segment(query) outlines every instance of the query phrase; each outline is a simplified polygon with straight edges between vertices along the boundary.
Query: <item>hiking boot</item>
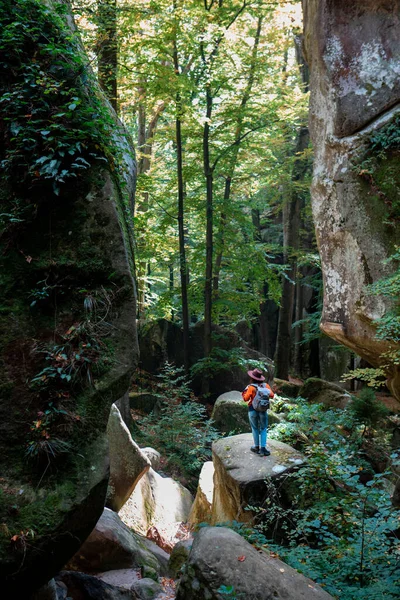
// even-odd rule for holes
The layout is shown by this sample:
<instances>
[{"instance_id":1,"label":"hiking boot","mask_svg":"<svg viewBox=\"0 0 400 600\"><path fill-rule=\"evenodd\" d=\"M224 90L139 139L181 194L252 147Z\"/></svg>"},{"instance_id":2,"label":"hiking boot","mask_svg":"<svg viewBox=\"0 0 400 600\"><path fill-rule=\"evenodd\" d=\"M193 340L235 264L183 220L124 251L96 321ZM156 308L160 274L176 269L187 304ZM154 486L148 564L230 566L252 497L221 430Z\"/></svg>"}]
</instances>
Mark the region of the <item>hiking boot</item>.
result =
<instances>
[{"instance_id":1,"label":"hiking boot","mask_svg":"<svg viewBox=\"0 0 400 600\"><path fill-rule=\"evenodd\" d=\"M271 453L267 448L263 447L261 447L258 453L262 456L269 456Z\"/></svg>"},{"instance_id":2,"label":"hiking boot","mask_svg":"<svg viewBox=\"0 0 400 600\"><path fill-rule=\"evenodd\" d=\"M256 453L258 454L260 450L259 446L253 446L250 448L251 452Z\"/></svg>"}]
</instances>

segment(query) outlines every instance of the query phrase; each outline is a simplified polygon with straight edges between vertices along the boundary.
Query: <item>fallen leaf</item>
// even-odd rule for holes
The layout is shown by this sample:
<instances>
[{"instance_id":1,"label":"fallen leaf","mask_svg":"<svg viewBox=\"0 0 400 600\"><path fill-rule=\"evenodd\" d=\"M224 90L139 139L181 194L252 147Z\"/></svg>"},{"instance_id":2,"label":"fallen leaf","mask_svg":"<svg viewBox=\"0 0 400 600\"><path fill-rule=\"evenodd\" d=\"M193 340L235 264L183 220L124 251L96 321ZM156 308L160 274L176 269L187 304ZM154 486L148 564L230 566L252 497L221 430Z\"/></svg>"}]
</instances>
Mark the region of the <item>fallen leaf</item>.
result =
<instances>
[{"instance_id":1,"label":"fallen leaf","mask_svg":"<svg viewBox=\"0 0 400 600\"><path fill-rule=\"evenodd\" d=\"M243 555L238 557L238 561L243 562L245 561L246 557L247 556Z\"/></svg>"}]
</instances>

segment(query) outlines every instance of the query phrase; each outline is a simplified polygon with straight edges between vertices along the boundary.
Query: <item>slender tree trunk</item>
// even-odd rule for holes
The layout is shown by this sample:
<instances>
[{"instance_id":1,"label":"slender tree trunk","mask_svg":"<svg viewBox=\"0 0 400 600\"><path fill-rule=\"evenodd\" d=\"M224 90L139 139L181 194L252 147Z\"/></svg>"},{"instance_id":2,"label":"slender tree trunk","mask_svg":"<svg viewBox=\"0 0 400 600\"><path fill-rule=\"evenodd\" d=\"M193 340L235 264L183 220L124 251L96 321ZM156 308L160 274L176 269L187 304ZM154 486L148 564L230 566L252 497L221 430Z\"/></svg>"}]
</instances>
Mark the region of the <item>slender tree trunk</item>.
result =
<instances>
[{"instance_id":1,"label":"slender tree trunk","mask_svg":"<svg viewBox=\"0 0 400 600\"><path fill-rule=\"evenodd\" d=\"M172 299L172 296L174 288L174 268L173 264L169 264L169 289ZM174 322L175 317L175 313L173 309L171 311L171 321Z\"/></svg>"},{"instance_id":2,"label":"slender tree trunk","mask_svg":"<svg viewBox=\"0 0 400 600\"><path fill-rule=\"evenodd\" d=\"M206 120L203 131L203 160L204 174L206 181L206 258L205 281L204 295L205 299L204 330L204 349L206 358L210 355L212 347L212 286L213 264L213 174L210 162L210 152L209 141L210 129L209 122L212 114L213 100L209 86L207 84L206 95Z\"/></svg>"},{"instance_id":3,"label":"slender tree trunk","mask_svg":"<svg viewBox=\"0 0 400 600\"><path fill-rule=\"evenodd\" d=\"M299 247L301 194L296 188L296 182L303 179L308 166L301 154L307 147L309 143L309 135L308 128L304 127L299 130L295 153L300 156L295 159L292 177L293 190L288 200L284 202L283 209L284 253L284 263L289 264L289 269L283 278L282 284L282 296L279 314L277 347L275 360L276 364L276 376L281 379L288 379L290 366L294 299L297 270L297 260L296 253Z\"/></svg>"},{"instance_id":4,"label":"slender tree trunk","mask_svg":"<svg viewBox=\"0 0 400 600\"><path fill-rule=\"evenodd\" d=\"M102 88L106 94L113 108L117 113L117 63L118 55L117 32L117 0L98 0L97 8L98 28L97 40L98 58L98 78Z\"/></svg>"},{"instance_id":5,"label":"slender tree trunk","mask_svg":"<svg viewBox=\"0 0 400 600\"><path fill-rule=\"evenodd\" d=\"M182 132L182 124L181 120L182 110L182 103L179 91L176 96L176 119L175 123L176 133L177 165L178 193L178 225L179 247L182 314L183 334L183 343L184 363L185 373L189 374L189 313L187 287L188 282L185 246L184 202L185 200L185 187L183 173L183 155ZM175 76L179 77L180 73L180 69L176 38L175 35L174 42L173 53ZM176 10L176 0L174 0L174 10Z\"/></svg>"},{"instance_id":6,"label":"slender tree trunk","mask_svg":"<svg viewBox=\"0 0 400 600\"><path fill-rule=\"evenodd\" d=\"M284 241L284 263L289 263L289 270L283 278L282 283L282 296L278 324L277 346L275 358L276 368L276 377L283 379L288 379L290 366L292 345L292 329L295 294L295 285L297 273L297 260L296 253L299 248L299 232L301 223L302 193L295 185L305 177L308 167L307 161L302 157L302 153L309 146L309 132L307 127L301 127L298 133L295 151L295 159L292 174L292 191L288 200L284 203L282 212ZM308 72L302 52L302 36L295 36L295 43L296 56L305 92L308 88Z\"/></svg>"},{"instance_id":7,"label":"slender tree trunk","mask_svg":"<svg viewBox=\"0 0 400 600\"><path fill-rule=\"evenodd\" d=\"M213 280L213 291L214 299L218 297L219 280L222 264L224 245L224 234L227 221L227 216L225 211L222 211L220 215L220 219L216 243L217 252L215 262ZM231 185L231 178L229 175L225 180L224 197L223 206L226 207L228 203L230 197Z\"/></svg>"},{"instance_id":8,"label":"slender tree trunk","mask_svg":"<svg viewBox=\"0 0 400 600\"><path fill-rule=\"evenodd\" d=\"M138 157L137 171L138 177L150 171L153 145L153 138L157 127L158 121L166 105L166 102L159 103L155 108L152 114L149 124L147 126L146 99L146 82L142 81L138 87L138 96L139 96L137 121L138 125L138 135L137 139ZM145 248L144 235L144 231L137 228L136 233L136 239L139 258L136 275L138 300L137 305L139 318L145 318L146 309L146 273L148 268L147 261L139 259ZM149 196L148 192L144 192L137 198L136 209L136 214L147 212L149 207Z\"/></svg>"}]
</instances>

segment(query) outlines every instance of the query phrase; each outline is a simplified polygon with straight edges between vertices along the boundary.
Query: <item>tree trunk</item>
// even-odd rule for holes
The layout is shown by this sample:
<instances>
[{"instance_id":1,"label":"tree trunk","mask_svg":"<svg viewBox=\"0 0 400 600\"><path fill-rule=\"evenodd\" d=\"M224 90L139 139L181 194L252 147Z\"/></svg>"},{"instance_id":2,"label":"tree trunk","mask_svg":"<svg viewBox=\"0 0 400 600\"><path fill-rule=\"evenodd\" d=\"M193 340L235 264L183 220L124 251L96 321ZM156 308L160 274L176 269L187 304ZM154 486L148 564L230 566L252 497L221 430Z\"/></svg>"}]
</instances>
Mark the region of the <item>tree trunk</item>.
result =
<instances>
[{"instance_id":1,"label":"tree trunk","mask_svg":"<svg viewBox=\"0 0 400 600\"><path fill-rule=\"evenodd\" d=\"M283 278L281 307L279 312L277 345L275 358L276 366L276 377L283 379L288 379L290 366L292 343L292 329L295 294L295 287L297 272L297 261L296 252L299 247L299 234L301 223L300 213L303 206L301 190L296 189L296 184L304 178L308 168L307 161L302 157L302 153L309 146L309 134L308 127L301 127L298 133L295 151L296 156L293 167L292 176L292 191L288 200L284 203L282 212L284 243L284 263L289 263L289 270ZM294 36L296 57L302 79L304 92L308 91L309 81L309 74L302 50L302 36ZM297 297L300 301L300 292ZM302 310L300 305L298 311Z\"/></svg>"},{"instance_id":2,"label":"tree trunk","mask_svg":"<svg viewBox=\"0 0 400 600\"><path fill-rule=\"evenodd\" d=\"M178 194L178 226L179 246L180 268L181 295L182 311L183 337L183 343L184 363L185 373L189 374L189 314L187 288L188 281L185 245L184 204L185 198L185 187L183 173L183 155L182 132L182 124L181 120L182 110L182 103L179 91L176 96L176 122L175 120L176 134L177 164ZM173 55L175 75L179 78L180 70L179 61L176 37L175 36L174 41ZM174 1L174 8L176 11L176 1Z\"/></svg>"},{"instance_id":3,"label":"tree trunk","mask_svg":"<svg viewBox=\"0 0 400 600\"><path fill-rule=\"evenodd\" d=\"M307 147L309 143L309 135L308 128L302 127L299 132L294 154L299 155L294 162L292 178L293 189L288 200L283 205L284 258L284 263L289 263L289 269L283 278L282 284L282 297L279 315L277 347L275 360L276 364L276 376L281 379L288 379L289 375L291 352L292 328L295 285L297 270L297 261L296 252L299 247L300 213L301 203L301 193L296 188L296 183L304 178L307 166L301 154Z\"/></svg>"},{"instance_id":4,"label":"tree trunk","mask_svg":"<svg viewBox=\"0 0 400 600\"><path fill-rule=\"evenodd\" d=\"M117 32L117 0L98 0L97 10L98 30L97 38L98 60L98 77L100 85L106 94L113 108L117 113L117 65L118 55Z\"/></svg>"},{"instance_id":5,"label":"tree trunk","mask_svg":"<svg viewBox=\"0 0 400 600\"><path fill-rule=\"evenodd\" d=\"M204 173L206 181L206 258L205 281L204 296L205 300L204 323L204 348L205 358L210 355L212 347L212 286L213 264L213 173L211 168L210 159L209 137L210 131L209 122L212 114L213 100L209 87L207 84L206 95L207 108L206 111L206 120L203 131L203 159Z\"/></svg>"}]
</instances>

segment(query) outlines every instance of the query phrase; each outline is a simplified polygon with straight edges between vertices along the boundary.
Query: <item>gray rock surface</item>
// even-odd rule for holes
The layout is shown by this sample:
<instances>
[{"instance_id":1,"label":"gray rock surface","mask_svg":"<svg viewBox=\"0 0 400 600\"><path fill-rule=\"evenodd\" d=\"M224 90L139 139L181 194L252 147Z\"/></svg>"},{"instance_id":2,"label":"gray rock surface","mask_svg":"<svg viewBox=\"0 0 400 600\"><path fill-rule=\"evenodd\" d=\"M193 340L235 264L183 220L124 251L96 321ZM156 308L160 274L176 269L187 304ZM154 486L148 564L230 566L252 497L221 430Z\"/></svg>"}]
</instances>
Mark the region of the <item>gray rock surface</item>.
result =
<instances>
[{"instance_id":1,"label":"gray rock surface","mask_svg":"<svg viewBox=\"0 0 400 600\"><path fill-rule=\"evenodd\" d=\"M151 579L147 578L143 578L134 583L131 589L134 592L135 596L141 600L153 600L164 591L161 585Z\"/></svg>"},{"instance_id":2,"label":"gray rock surface","mask_svg":"<svg viewBox=\"0 0 400 600\"><path fill-rule=\"evenodd\" d=\"M366 294L367 286L390 274L396 268L394 264L385 262L399 243L399 231L392 205L393 198L398 198L400 183L397 177L398 157L395 150L388 148L381 158L371 145L371 135L384 133L387 126L395 123L400 114L400 80L398 75L400 23L398 0L354 0L350 2L329 2L325 0L303 0L306 56L311 75L310 130L315 152L312 191L312 208L324 279L324 297L321 327L324 333L350 348L375 367L386 361L381 355L390 348L387 342L376 340L374 321L386 315L391 308L391 300L382 296ZM395 396L400 397L400 372L397 366L389 370L388 385ZM366 173L362 165L368 151L370 162Z\"/></svg>"},{"instance_id":3,"label":"gray rock surface","mask_svg":"<svg viewBox=\"0 0 400 600\"><path fill-rule=\"evenodd\" d=\"M132 438L130 432L122 418L120 412L114 403L111 408L107 429L107 436L109 444L110 468L110 476L107 494L107 507L117 512L119 511L128 499L141 478L150 469L150 462L149 460Z\"/></svg>"},{"instance_id":4,"label":"gray rock surface","mask_svg":"<svg viewBox=\"0 0 400 600\"><path fill-rule=\"evenodd\" d=\"M266 480L279 487L279 493L288 495L286 500L290 500L289 484L286 492L286 475L301 466L304 462L304 457L289 445L270 439L267 444L271 452L271 456L263 457L251 452L250 448L253 443L252 434L243 434L221 439L213 443L212 450L215 470L214 479L214 490L211 521L213 524L226 522L234 520L244 522L252 520L253 516L250 511L245 510L246 506L260 506L269 494Z\"/></svg>"},{"instance_id":5,"label":"gray rock surface","mask_svg":"<svg viewBox=\"0 0 400 600\"><path fill-rule=\"evenodd\" d=\"M237 391L228 391L218 397L214 405L211 418L213 419L215 427L220 431L226 433L243 433L249 431L248 408L247 404L243 401L241 392Z\"/></svg>"},{"instance_id":6,"label":"gray rock surface","mask_svg":"<svg viewBox=\"0 0 400 600\"><path fill-rule=\"evenodd\" d=\"M119 513L122 521L139 533L145 535L150 527L156 527L160 534L169 542L174 542L174 536L181 522L187 522L193 501L191 493L178 482L170 478L163 477L151 468L141 480L127 502Z\"/></svg>"},{"instance_id":7,"label":"gray rock surface","mask_svg":"<svg viewBox=\"0 0 400 600\"><path fill-rule=\"evenodd\" d=\"M143 544L156 558L160 566L160 576L169 577L169 563L170 555L166 551L159 547L156 543L149 539L145 537L139 536Z\"/></svg>"},{"instance_id":8,"label":"gray rock surface","mask_svg":"<svg viewBox=\"0 0 400 600\"><path fill-rule=\"evenodd\" d=\"M58 582L62 582L67 588L68 592L68 598L75 600L136 600L137 597L133 591L109 584L94 576L74 571L62 571L56 578Z\"/></svg>"},{"instance_id":9,"label":"gray rock surface","mask_svg":"<svg viewBox=\"0 0 400 600\"><path fill-rule=\"evenodd\" d=\"M193 543L193 539L189 539L187 540L183 540L177 543L174 547L172 552L170 556L169 564L169 568L172 576L176 578L180 576L180 572L182 567L188 560L189 556Z\"/></svg>"},{"instance_id":10,"label":"gray rock surface","mask_svg":"<svg viewBox=\"0 0 400 600\"><path fill-rule=\"evenodd\" d=\"M351 400L351 395L338 385L328 382L318 378L308 378L299 391L299 396L303 397L311 402L323 404L327 408L345 408Z\"/></svg>"},{"instance_id":11,"label":"gray rock surface","mask_svg":"<svg viewBox=\"0 0 400 600\"><path fill-rule=\"evenodd\" d=\"M334 600L322 588L281 561L259 552L238 534L229 529L207 527L200 530L194 540L185 572L178 585L176 600L222 600L225 596L219 591L222 586L233 587L235 597L247 600Z\"/></svg>"},{"instance_id":12,"label":"gray rock surface","mask_svg":"<svg viewBox=\"0 0 400 600\"><path fill-rule=\"evenodd\" d=\"M89 573L132 567L143 568L147 567L159 573L160 567L157 559L146 547L140 537L128 528L121 520L117 514L106 507L95 528L79 550L69 562L67 566L67 570L77 570Z\"/></svg>"},{"instance_id":13,"label":"gray rock surface","mask_svg":"<svg viewBox=\"0 0 400 600\"><path fill-rule=\"evenodd\" d=\"M161 459L161 455L158 451L153 448L149 447L146 447L141 449L143 454L147 457L151 464L151 466L154 471L158 471L160 466Z\"/></svg>"},{"instance_id":14,"label":"gray rock surface","mask_svg":"<svg viewBox=\"0 0 400 600\"><path fill-rule=\"evenodd\" d=\"M99 578L102 581L110 585L127 590L131 590L132 586L139 580L141 579L141 568L126 568L124 569L116 569L107 571L100 573L96 573L95 577Z\"/></svg>"}]
</instances>

